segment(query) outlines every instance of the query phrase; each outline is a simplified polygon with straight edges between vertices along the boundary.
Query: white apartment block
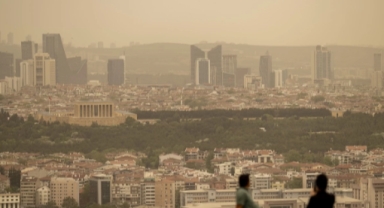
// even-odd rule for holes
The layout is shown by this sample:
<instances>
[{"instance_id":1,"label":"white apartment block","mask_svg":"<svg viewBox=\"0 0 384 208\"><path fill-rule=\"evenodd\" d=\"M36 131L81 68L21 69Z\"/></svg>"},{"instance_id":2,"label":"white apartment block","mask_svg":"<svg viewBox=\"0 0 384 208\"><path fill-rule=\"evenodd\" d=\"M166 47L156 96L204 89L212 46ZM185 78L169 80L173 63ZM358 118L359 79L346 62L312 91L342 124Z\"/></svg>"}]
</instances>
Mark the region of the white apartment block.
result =
<instances>
[{"instance_id":1,"label":"white apartment block","mask_svg":"<svg viewBox=\"0 0 384 208\"><path fill-rule=\"evenodd\" d=\"M216 164L214 168L215 173L217 174L230 175L231 173L231 169L233 168L233 164L230 162L226 162L224 163Z\"/></svg>"},{"instance_id":2,"label":"white apartment block","mask_svg":"<svg viewBox=\"0 0 384 208\"><path fill-rule=\"evenodd\" d=\"M44 186L42 187L38 189L37 188L36 195L36 206L46 205L50 200L50 189L46 186Z\"/></svg>"},{"instance_id":3,"label":"white apartment block","mask_svg":"<svg viewBox=\"0 0 384 208\"><path fill-rule=\"evenodd\" d=\"M316 181L317 176L321 174L320 172L308 171L303 173L302 182L303 188L308 188L310 189L314 187L315 179Z\"/></svg>"},{"instance_id":4,"label":"white apartment block","mask_svg":"<svg viewBox=\"0 0 384 208\"><path fill-rule=\"evenodd\" d=\"M36 53L34 57L34 67L35 73L34 80L34 84L38 86L55 85L56 85L56 69L55 60L50 58L49 54L47 53Z\"/></svg>"},{"instance_id":5,"label":"white apartment block","mask_svg":"<svg viewBox=\"0 0 384 208\"><path fill-rule=\"evenodd\" d=\"M26 60L21 62L20 65L20 77L22 81L22 86L33 86L35 85L34 81L35 73L34 64L34 60L32 59L30 60Z\"/></svg>"},{"instance_id":6,"label":"white apartment block","mask_svg":"<svg viewBox=\"0 0 384 208\"><path fill-rule=\"evenodd\" d=\"M259 189L270 189L271 187L271 182L272 178L271 175L265 174L255 174L250 176L251 184L251 188L254 189L258 190Z\"/></svg>"},{"instance_id":7,"label":"white apartment block","mask_svg":"<svg viewBox=\"0 0 384 208\"><path fill-rule=\"evenodd\" d=\"M18 193L2 193L4 194L0 194L0 208L20 208L20 194Z\"/></svg>"}]
</instances>

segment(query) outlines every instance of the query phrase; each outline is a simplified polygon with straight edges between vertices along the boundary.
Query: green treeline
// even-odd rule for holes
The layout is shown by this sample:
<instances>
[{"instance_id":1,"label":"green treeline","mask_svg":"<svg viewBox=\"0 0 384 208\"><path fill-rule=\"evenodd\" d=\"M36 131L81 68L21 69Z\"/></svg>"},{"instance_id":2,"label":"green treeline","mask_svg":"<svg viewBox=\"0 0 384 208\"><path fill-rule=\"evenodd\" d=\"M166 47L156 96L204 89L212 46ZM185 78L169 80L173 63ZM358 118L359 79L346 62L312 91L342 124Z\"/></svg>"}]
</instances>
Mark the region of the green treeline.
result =
<instances>
[{"instance_id":1,"label":"green treeline","mask_svg":"<svg viewBox=\"0 0 384 208\"><path fill-rule=\"evenodd\" d=\"M16 115L11 116L2 111L0 115L0 151L49 153L78 151L86 153L88 157L102 161L106 161L102 153L111 149L124 149L144 152L149 157L141 161L146 167L158 167L158 154L174 152L182 154L186 147L198 147L203 150L212 151L215 147L250 149L272 149L285 155L288 161L301 160L305 162L319 162L324 160L323 153L331 149L338 150L343 150L346 145L367 145L369 149L376 148L384 148L384 114L369 115L360 113L356 114L347 113L343 118L323 117L307 119L296 117L292 117L284 119L275 119L271 115L263 116L263 119L247 120L237 117L230 119L223 117L204 118L198 121L190 121L180 122L179 112L175 112L170 118L164 119L153 125L143 125L129 118L125 123L118 126L109 127L94 125L87 127L65 124L36 121L30 116L26 121Z\"/></svg>"},{"instance_id":2,"label":"green treeline","mask_svg":"<svg viewBox=\"0 0 384 208\"><path fill-rule=\"evenodd\" d=\"M223 117L232 118L236 117L247 118L259 118L266 114L271 115L275 117L284 117L284 118L296 116L297 117L320 117L331 116L331 112L326 109L315 109L299 108L277 109L272 108L266 109L259 109L251 108L253 109L231 110L205 110L183 111L138 111L140 110L134 111L138 114L138 119L164 119L174 117L175 113L183 119L194 118L202 118Z\"/></svg>"}]
</instances>

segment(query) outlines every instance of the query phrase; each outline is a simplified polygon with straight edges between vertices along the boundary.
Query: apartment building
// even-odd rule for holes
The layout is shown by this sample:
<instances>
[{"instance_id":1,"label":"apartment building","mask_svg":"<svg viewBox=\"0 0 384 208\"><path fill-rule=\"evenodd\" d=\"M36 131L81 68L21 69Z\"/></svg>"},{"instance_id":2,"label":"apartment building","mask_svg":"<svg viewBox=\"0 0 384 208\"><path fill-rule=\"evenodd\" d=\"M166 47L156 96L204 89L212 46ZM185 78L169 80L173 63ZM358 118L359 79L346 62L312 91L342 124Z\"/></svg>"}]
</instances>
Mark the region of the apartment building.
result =
<instances>
[{"instance_id":1,"label":"apartment building","mask_svg":"<svg viewBox=\"0 0 384 208\"><path fill-rule=\"evenodd\" d=\"M77 203L79 203L79 184L75 179L71 178L52 177L50 183L50 187L51 197L50 201L53 201L60 207L66 197L69 197L74 198Z\"/></svg>"},{"instance_id":2,"label":"apartment building","mask_svg":"<svg viewBox=\"0 0 384 208\"><path fill-rule=\"evenodd\" d=\"M38 178L30 176L24 176L21 178L20 185L20 206L24 208L26 208L35 207L36 203L36 191L39 187L40 189L40 183Z\"/></svg>"},{"instance_id":3,"label":"apartment building","mask_svg":"<svg viewBox=\"0 0 384 208\"><path fill-rule=\"evenodd\" d=\"M174 181L170 179L163 178L163 179L156 181L155 182L155 205L156 207L165 208L173 208L177 207L175 205L176 185Z\"/></svg>"},{"instance_id":4,"label":"apartment building","mask_svg":"<svg viewBox=\"0 0 384 208\"><path fill-rule=\"evenodd\" d=\"M135 184L131 183L128 184L124 182L116 182L112 184L112 194L113 202L120 205L125 203L131 206L136 206L140 205L140 199L141 187L139 183Z\"/></svg>"},{"instance_id":5,"label":"apartment building","mask_svg":"<svg viewBox=\"0 0 384 208\"><path fill-rule=\"evenodd\" d=\"M2 193L4 194L0 194L0 208L20 208L20 194L18 193Z\"/></svg>"},{"instance_id":6,"label":"apartment building","mask_svg":"<svg viewBox=\"0 0 384 208\"><path fill-rule=\"evenodd\" d=\"M250 176L251 184L251 188L254 189L258 190L259 189L270 189L271 187L271 179L272 181L271 175L267 174L255 174Z\"/></svg>"},{"instance_id":7,"label":"apartment building","mask_svg":"<svg viewBox=\"0 0 384 208\"><path fill-rule=\"evenodd\" d=\"M140 201L142 205L149 206L155 206L155 183L154 179L150 178L146 178L140 185L141 186L141 190Z\"/></svg>"},{"instance_id":8,"label":"apartment building","mask_svg":"<svg viewBox=\"0 0 384 208\"><path fill-rule=\"evenodd\" d=\"M40 206L45 205L49 202L51 198L50 194L50 190L47 186L43 186L43 187L38 188L36 192L36 206Z\"/></svg>"},{"instance_id":9,"label":"apartment building","mask_svg":"<svg viewBox=\"0 0 384 208\"><path fill-rule=\"evenodd\" d=\"M370 178L362 178L358 184L352 186L353 194L353 198L363 201L366 201L369 205L370 208L380 208L384 207L384 179Z\"/></svg>"}]
</instances>

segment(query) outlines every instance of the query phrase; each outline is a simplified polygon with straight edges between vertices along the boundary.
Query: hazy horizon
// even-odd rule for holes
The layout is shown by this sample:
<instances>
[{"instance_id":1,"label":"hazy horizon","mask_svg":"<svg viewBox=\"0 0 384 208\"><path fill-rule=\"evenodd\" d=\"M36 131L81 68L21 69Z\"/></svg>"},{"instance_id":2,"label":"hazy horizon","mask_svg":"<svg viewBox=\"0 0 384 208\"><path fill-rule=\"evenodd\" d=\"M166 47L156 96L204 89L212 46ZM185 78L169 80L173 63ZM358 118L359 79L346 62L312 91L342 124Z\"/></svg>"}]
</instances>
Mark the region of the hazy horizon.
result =
<instances>
[{"instance_id":1,"label":"hazy horizon","mask_svg":"<svg viewBox=\"0 0 384 208\"><path fill-rule=\"evenodd\" d=\"M380 47L384 46L384 29L383 25L384 15L382 11L384 7L384 1L378 0L367 1L349 0L332 1L334 0L314 1L293 0L289 1L250 1L246 0L241 2L211 0L203 4L192 1L185 1L181 2L176 0L156 1L132 1L116 0L111 2L96 0L70 1L28 0L0 1L0 25L1 39L5 40L9 32L14 32L14 44L19 44L27 35L31 35L33 41L41 42L42 33L60 33L65 43L71 43L76 47L86 47L90 44L102 41L107 49L114 42L117 47L128 46L132 41L145 44L156 43L171 43L194 44L203 41L254 45L283 46L335 45L346 45Z\"/></svg>"}]
</instances>

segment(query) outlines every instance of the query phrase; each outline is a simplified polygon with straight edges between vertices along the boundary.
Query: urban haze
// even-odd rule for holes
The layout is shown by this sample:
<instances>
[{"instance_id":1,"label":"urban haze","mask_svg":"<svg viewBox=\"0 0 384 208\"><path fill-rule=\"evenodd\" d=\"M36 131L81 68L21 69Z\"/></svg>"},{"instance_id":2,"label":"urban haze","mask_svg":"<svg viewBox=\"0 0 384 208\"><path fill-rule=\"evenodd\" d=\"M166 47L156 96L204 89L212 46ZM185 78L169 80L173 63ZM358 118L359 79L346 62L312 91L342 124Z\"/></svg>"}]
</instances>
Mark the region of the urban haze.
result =
<instances>
[{"instance_id":1,"label":"urban haze","mask_svg":"<svg viewBox=\"0 0 384 208\"><path fill-rule=\"evenodd\" d=\"M0 0L0 208L220 208L224 207L243 208L313 208L312 199L321 193L317 179L324 174L328 177L327 192L335 196L334 208L384 208L384 202L384 57L384 0L334 0L246 0L240 1L218 0L200 1L184 0L143 1L123 0ZM245 193L255 205L250 206L239 201L239 191L243 188L239 176L249 175L250 182Z\"/></svg>"}]
</instances>

